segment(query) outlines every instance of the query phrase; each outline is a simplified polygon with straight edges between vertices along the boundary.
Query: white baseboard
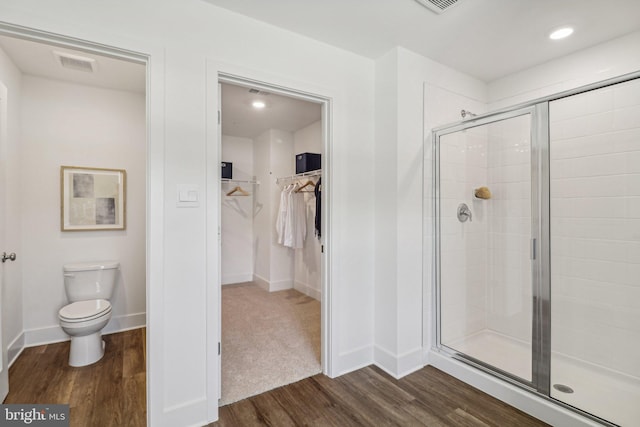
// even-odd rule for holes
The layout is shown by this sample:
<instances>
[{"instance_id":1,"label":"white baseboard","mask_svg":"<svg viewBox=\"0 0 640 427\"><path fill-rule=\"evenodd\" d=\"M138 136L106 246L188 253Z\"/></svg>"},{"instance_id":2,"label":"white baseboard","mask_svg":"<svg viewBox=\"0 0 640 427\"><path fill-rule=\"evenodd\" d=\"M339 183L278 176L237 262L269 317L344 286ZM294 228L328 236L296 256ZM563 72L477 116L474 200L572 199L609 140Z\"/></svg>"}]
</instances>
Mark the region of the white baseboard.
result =
<instances>
[{"instance_id":1,"label":"white baseboard","mask_svg":"<svg viewBox=\"0 0 640 427\"><path fill-rule=\"evenodd\" d=\"M316 300L321 301L321 291L315 289L309 285L295 280L294 285L294 289L298 290L299 291Z\"/></svg>"},{"instance_id":2,"label":"white baseboard","mask_svg":"<svg viewBox=\"0 0 640 427\"><path fill-rule=\"evenodd\" d=\"M232 284L249 282L253 280L253 273L245 273L244 274L222 275L221 282L222 286Z\"/></svg>"},{"instance_id":3,"label":"white baseboard","mask_svg":"<svg viewBox=\"0 0 640 427\"><path fill-rule=\"evenodd\" d=\"M373 362L373 350L372 346L366 346L347 352L338 355L337 360L333 360L332 371L325 373L332 378L334 378L353 371L363 368L372 364Z\"/></svg>"},{"instance_id":4,"label":"white baseboard","mask_svg":"<svg viewBox=\"0 0 640 427\"><path fill-rule=\"evenodd\" d=\"M407 352L401 355L396 355L378 346L374 346L374 363L381 369L396 379L399 379L424 367L422 360L423 356L422 352L422 348Z\"/></svg>"},{"instance_id":5,"label":"white baseboard","mask_svg":"<svg viewBox=\"0 0 640 427\"><path fill-rule=\"evenodd\" d=\"M373 350L374 354L374 364L387 373L397 379L396 373L397 369L397 361L395 356L389 351L376 345Z\"/></svg>"},{"instance_id":6,"label":"white baseboard","mask_svg":"<svg viewBox=\"0 0 640 427\"><path fill-rule=\"evenodd\" d=\"M8 367L11 367L12 365L22 352L25 347L25 335L23 330L9 345L8 348Z\"/></svg>"},{"instance_id":7,"label":"white baseboard","mask_svg":"<svg viewBox=\"0 0 640 427\"><path fill-rule=\"evenodd\" d=\"M265 290L269 292L274 292L293 288L293 280L269 281L259 276L254 274L253 277L253 281L260 287Z\"/></svg>"},{"instance_id":8,"label":"white baseboard","mask_svg":"<svg viewBox=\"0 0 640 427\"><path fill-rule=\"evenodd\" d=\"M27 330L23 331L24 337L24 347L29 347L67 341L71 338L63 331L59 324L47 327ZM114 316L109 322L102 332L104 335L113 333L122 332L127 330L140 328L146 326L146 313L136 313L122 316Z\"/></svg>"},{"instance_id":9,"label":"white baseboard","mask_svg":"<svg viewBox=\"0 0 640 427\"><path fill-rule=\"evenodd\" d=\"M273 281L269 283L269 292L273 292L290 289L293 289L293 280L283 280L279 281Z\"/></svg>"}]
</instances>

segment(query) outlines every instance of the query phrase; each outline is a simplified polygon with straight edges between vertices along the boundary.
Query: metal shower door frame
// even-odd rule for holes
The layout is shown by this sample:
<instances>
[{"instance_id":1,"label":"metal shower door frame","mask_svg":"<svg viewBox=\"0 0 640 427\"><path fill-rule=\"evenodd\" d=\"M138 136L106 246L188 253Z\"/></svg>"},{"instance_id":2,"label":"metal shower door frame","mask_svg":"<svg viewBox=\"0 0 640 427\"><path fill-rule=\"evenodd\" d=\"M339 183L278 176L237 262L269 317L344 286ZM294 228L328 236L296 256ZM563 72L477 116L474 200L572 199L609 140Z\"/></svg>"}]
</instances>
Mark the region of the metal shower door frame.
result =
<instances>
[{"instance_id":1,"label":"metal shower door frame","mask_svg":"<svg viewBox=\"0 0 640 427\"><path fill-rule=\"evenodd\" d=\"M441 126L432 129L431 147L433 158L428 161L433 163L432 183L433 215L433 237L432 242L425 236L424 247L433 246L433 266L431 278L432 306L434 316L432 324L432 335L435 339L432 350L454 358L529 391L540 397L606 426L616 426L608 421L552 397L550 380L551 360L551 279L550 244L550 143L549 132L550 126L549 103L553 101L640 78L640 71L636 71L504 108L460 122ZM532 381L529 383L496 368L447 348L441 344L440 324L441 320L440 293L440 242L439 141L440 136L504 119L517 116L528 109L533 112L531 133L531 156L532 184L532 237L536 239L536 258L532 267L533 289Z\"/></svg>"},{"instance_id":2,"label":"metal shower door frame","mask_svg":"<svg viewBox=\"0 0 640 427\"><path fill-rule=\"evenodd\" d=\"M483 370L530 391L548 395L550 384L550 285L547 265L549 260L548 227L544 237L545 224L548 224L548 191L549 187L548 170L549 137L548 130L548 102L541 103L478 117L433 129L432 134L433 166L433 242L434 264L432 280L436 321L434 322L435 350ZM443 344L441 334L442 309L441 304L441 266L440 139L443 136L526 115L530 116L531 195L532 289L532 380L528 381L511 373L465 354Z\"/></svg>"}]
</instances>

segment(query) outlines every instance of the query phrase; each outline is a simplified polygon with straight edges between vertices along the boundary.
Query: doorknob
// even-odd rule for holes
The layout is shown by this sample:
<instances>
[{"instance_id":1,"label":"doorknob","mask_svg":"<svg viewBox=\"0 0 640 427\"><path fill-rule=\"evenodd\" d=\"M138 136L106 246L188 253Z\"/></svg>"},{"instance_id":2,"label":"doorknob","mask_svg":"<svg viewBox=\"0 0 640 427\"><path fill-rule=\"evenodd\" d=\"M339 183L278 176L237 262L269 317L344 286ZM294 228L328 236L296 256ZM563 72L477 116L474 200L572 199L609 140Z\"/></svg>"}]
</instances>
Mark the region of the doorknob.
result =
<instances>
[{"instance_id":1,"label":"doorknob","mask_svg":"<svg viewBox=\"0 0 640 427\"><path fill-rule=\"evenodd\" d=\"M12 253L8 255L7 254L6 252L3 252L1 260L3 264L4 263L8 260L13 261L17 260L15 259L17 258L15 253Z\"/></svg>"}]
</instances>

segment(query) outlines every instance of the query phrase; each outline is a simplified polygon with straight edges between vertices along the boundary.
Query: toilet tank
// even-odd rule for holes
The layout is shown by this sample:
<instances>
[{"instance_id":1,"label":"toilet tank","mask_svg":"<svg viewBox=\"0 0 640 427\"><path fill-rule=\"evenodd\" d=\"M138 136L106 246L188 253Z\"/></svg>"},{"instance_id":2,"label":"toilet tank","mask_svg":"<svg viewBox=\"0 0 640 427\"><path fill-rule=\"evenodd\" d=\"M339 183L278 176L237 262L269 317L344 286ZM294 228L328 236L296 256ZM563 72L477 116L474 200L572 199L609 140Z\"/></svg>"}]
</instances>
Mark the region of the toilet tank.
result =
<instances>
[{"instance_id":1,"label":"toilet tank","mask_svg":"<svg viewBox=\"0 0 640 427\"><path fill-rule=\"evenodd\" d=\"M104 299L108 300L111 298L117 277L119 266L119 261L100 261L96 262L76 263L63 265L65 291L69 302L74 302L95 299Z\"/></svg>"}]
</instances>

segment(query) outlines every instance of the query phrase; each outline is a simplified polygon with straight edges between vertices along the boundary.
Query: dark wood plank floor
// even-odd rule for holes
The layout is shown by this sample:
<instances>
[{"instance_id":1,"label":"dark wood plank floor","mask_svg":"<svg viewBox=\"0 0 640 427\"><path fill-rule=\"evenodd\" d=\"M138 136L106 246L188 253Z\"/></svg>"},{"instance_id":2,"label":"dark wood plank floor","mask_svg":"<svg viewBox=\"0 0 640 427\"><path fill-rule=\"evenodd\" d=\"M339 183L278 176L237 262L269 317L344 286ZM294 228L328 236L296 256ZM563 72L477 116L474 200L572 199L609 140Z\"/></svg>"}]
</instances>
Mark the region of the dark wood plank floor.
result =
<instances>
[{"instance_id":1,"label":"dark wood plank floor","mask_svg":"<svg viewBox=\"0 0 640 427\"><path fill-rule=\"evenodd\" d=\"M318 375L221 408L219 421L209 425L218 427L239 426L386 426L515 426L522 427L547 425L491 397L432 367L426 367L397 381L376 367L370 366L334 379ZM25 349L10 369L10 392L4 403L62 403L70 405L70 426L122 426L143 427L146 423L145 329L138 329L116 334L105 335L106 351L102 360L92 365L79 368L69 367L67 363L69 343L59 343Z\"/></svg>"},{"instance_id":2,"label":"dark wood plank floor","mask_svg":"<svg viewBox=\"0 0 640 427\"><path fill-rule=\"evenodd\" d=\"M79 427L94 426L146 426L146 417L145 328L102 336L106 345L105 356L98 362L88 366L75 368L68 365L69 342L26 348L9 370L10 391L4 403L61 404L70 404L70 425Z\"/></svg>"},{"instance_id":3,"label":"dark wood plank floor","mask_svg":"<svg viewBox=\"0 0 640 427\"><path fill-rule=\"evenodd\" d=\"M220 408L219 421L209 425L218 427L237 426L341 426L466 426L470 427L489 426L546 426L546 424L432 367L426 367L397 381L376 367L370 366L334 379L321 375L317 375L287 386Z\"/></svg>"}]
</instances>

